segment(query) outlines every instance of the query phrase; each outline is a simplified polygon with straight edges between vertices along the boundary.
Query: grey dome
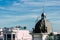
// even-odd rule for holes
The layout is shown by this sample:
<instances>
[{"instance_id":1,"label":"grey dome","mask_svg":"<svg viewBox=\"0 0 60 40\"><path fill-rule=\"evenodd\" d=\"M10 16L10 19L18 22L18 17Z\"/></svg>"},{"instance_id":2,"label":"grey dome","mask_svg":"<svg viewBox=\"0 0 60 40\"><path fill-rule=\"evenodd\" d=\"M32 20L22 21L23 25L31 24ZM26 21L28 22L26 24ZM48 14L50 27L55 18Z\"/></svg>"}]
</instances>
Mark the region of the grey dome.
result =
<instances>
[{"instance_id":1,"label":"grey dome","mask_svg":"<svg viewBox=\"0 0 60 40\"><path fill-rule=\"evenodd\" d=\"M48 33L53 31L52 30L51 23L46 19L46 15L43 13L42 12L41 19L36 23L35 27L33 31L35 33L42 33L40 32L44 33Z\"/></svg>"}]
</instances>

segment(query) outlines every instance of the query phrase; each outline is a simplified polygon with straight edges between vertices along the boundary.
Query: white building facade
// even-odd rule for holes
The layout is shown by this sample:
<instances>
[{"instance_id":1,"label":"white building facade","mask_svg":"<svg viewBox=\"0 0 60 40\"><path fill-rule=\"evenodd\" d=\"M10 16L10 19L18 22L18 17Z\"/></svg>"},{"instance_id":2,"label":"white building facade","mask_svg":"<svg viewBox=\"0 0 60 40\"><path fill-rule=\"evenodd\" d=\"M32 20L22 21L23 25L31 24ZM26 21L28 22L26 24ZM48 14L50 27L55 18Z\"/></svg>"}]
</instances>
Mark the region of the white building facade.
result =
<instances>
[{"instance_id":1,"label":"white building facade","mask_svg":"<svg viewBox=\"0 0 60 40\"><path fill-rule=\"evenodd\" d=\"M32 36L28 33L31 33L27 30L20 30L20 28L3 28L1 31L1 33L0 38L1 36L0 40L32 40Z\"/></svg>"}]
</instances>

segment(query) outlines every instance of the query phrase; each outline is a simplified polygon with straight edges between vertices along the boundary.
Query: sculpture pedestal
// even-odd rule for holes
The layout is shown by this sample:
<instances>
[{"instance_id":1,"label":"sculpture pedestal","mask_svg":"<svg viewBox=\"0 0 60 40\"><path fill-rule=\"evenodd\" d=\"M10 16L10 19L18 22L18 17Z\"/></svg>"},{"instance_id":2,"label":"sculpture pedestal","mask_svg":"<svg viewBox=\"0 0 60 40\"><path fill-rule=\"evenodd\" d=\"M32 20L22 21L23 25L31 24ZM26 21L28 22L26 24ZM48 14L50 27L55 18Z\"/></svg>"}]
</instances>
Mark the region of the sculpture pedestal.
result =
<instances>
[{"instance_id":1,"label":"sculpture pedestal","mask_svg":"<svg viewBox=\"0 0 60 40\"><path fill-rule=\"evenodd\" d=\"M42 34L40 33L31 33L32 37L32 40L42 40Z\"/></svg>"},{"instance_id":2,"label":"sculpture pedestal","mask_svg":"<svg viewBox=\"0 0 60 40\"><path fill-rule=\"evenodd\" d=\"M46 37L49 35L46 33L31 33L32 37L32 40L46 40Z\"/></svg>"}]
</instances>

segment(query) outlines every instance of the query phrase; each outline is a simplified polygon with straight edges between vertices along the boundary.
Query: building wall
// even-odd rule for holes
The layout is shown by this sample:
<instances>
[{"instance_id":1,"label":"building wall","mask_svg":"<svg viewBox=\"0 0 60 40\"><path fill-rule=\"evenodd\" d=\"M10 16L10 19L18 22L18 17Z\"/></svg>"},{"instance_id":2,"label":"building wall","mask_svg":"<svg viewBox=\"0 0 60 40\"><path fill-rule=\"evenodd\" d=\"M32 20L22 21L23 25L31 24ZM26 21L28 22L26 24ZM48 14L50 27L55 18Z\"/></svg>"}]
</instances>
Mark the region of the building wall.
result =
<instances>
[{"instance_id":1,"label":"building wall","mask_svg":"<svg viewBox=\"0 0 60 40\"><path fill-rule=\"evenodd\" d=\"M4 29L0 28L0 40L3 40L3 30Z\"/></svg>"},{"instance_id":2,"label":"building wall","mask_svg":"<svg viewBox=\"0 0 60 40\"><path fill-rule=\"evenodd\" d=\"M34 33L30 34L32 35L32 40L42 40L42 35L39 33Z\"/></svg>"},{"instance_id":3,"label":"building wall","mask_svg":"<svg viewBox=\"0 0 60 40\"><path fill-rule=\"evenodd\" d=\"M16 39L19 40L32 40L32 36L30 35L28 30L19 30L21 31L17 31L16 35Z\"/></svg>"},{"instance_id":4,"label":"building wall","mask_svg":"<svg viewBox=\"0 0 60 40\"><path fill-rule=\"evenodd\" d=\"M8 28L4 30L4 34L8 34L6 35L11 34L11 40L13 40L13 34L15 34L15 40L32 40L32 36L28 33L31 33L27 30L19 30L19 28ZM6 30L7 30L7 31L6 32ZM7 38L8 38L8 37L7 36Z\"/></svg>"}]
</instances>

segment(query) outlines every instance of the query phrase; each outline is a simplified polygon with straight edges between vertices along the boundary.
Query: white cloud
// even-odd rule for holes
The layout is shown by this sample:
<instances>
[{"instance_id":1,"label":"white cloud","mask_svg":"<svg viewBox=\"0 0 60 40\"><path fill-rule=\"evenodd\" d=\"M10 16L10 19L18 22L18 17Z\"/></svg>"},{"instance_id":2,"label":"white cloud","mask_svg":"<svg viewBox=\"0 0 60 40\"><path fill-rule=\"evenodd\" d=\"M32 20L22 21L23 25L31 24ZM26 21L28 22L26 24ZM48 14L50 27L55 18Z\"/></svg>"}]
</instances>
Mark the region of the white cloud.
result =
<instances>
[{"instance_id":1,"label":"white cloud","mask_svg":"<svg viewBox=\"0 0 60 40\"><path fill-rule=\"evenodd\" d=\"M48 6L59 6L60 5L60 1L47 1L45 5Z\"/></svg>"},{"instance_id":2,"label":"white cloud","mask_svg":"<svg viewBox=\"0 0 60 40\"><path fill-rule=\"evenodd\" d=\"M56 10L55 12L53 11L54 12L49 12L47 15L48 17L53 18L60 18L59 15L60 17L59 13L60 15L60 10Z\"/></svg>"},{"instance_id":3,"label":"white cloud","mask_svg":"<svg viewBox=\"0 0 60 40\"><path fill-rule=\"evenodd\" d=\"M0 0L1 1L3 0Z\"/></svg>"},{"instance_id":4,"label":"white cloud","mask_svg":"<svg viewBox=\"0 0 60 40\"><path fill-rule=\"evenodd\" d=\"M33 5L38 6L44 6L42 5L49 6L59 6L60 5L60 1L49 1L45 2L25 2L25 4L35 6Z\"/></svg>"},{"instance_id":5,"label":"white cloud","mask_svg":"<svg viewBox=\"0 0 60 40\"><path fill-rule=\"evenodd\" d=\"M0 24L9 24L10 23L10 24L14 22L18 22L18 21L25 21L25 20L29 20L29 19L37 19L38 16L40 16L40 14L39 15L34 15L37 14L37 13L42 11L42 8L41 8L43 6L43 3L45 6L60 6L60 1L56 1L56 0L55 1L36 2L34 0L21 0L21 2L14 2L12 6L8 6L8 7L0 7L0 9L6 10L6 11L2 11L2 12L0 12L0 13L7 13L8 12L8 13L11 13L14 14L12 11L14 11L14 12L17 11L16 14L19 12L23 11L22 12L28 12L29 14L28 15L26 14L26 15L14 16L14 15L11 16L11 15L9 15L7 16L7 15L0 16L1 18L0 18ZM57 11L57 10L56 11L50 12L51 10L48 10L48 13L46 13L48 18L47 19L50 19L51 23L53 23L54 25L57 24L57 25L60 25L58 24L60 21L59 20L60 20L60 15L59 15L60 11ZM36 7L35 9L34 7ZM30 24L29 26L31 26ZM39 8L37 9L37 8ZM54 23L56 23L54 24ZM56 8L57 8L57 7ZM33 8L34 8L34 9ZM7 11L7 12L6 11ZM9 12L8 12L9 11ZM33 15L32 14L33 14ZM57 19L57 20L56 19ZM59 20L58 19L59 19ZM26 24L27 24L27 23ZM17 25L18 25L18 24Z\"/></svg>"},{"instance_id":6,"label":"white cloud","mask_svg":"<svg viewBox=\"0 0 60 40\"><path fill-rule=\"evenodd\" d=\"M14 2L13 5L15 6L20 5L20 3Z\"/></svg>"},{"instance_id":7,"label":"white cloud","mask_svg":"<svg viewBox=\"0 0 60 40\"><path fill-rule=\"evenodd\" d=\"M0 7L0 9L7 9L4 7Z\"/></svg>"},{"instance_id":8,"label":"white cloud","mask_svg":"<svg viewBox=\"0 0 60 40\"><path fill-rule=\"evenodd\" d=\"M33 19L31 18L36 19L38 15L23 15L19 16L0 16L4 18L1 19L0 17L0 24L4 24L7 23L5 24L16 22L26 20L31 19Z\"/></svg>"},{"instance_id":9,"label":"white cloud","mask_svg":"<svg viewBox=\"0 0 60 40\"><path fill-rule=\"evenodd\" d=\"M18 11L27 10L29 8L27 7L34 9L31 7L42 7L43 5L48 6L59 6L60 5L60 1L53 1L41 2L29 2L26 0L26 2L20 3L21 2L17 3L19 2L14 2L12 6L4 8L5 7L0 7L0 9L9 10L13 11L17 11L18 13Z\"/></svg>"}]
</instances>

